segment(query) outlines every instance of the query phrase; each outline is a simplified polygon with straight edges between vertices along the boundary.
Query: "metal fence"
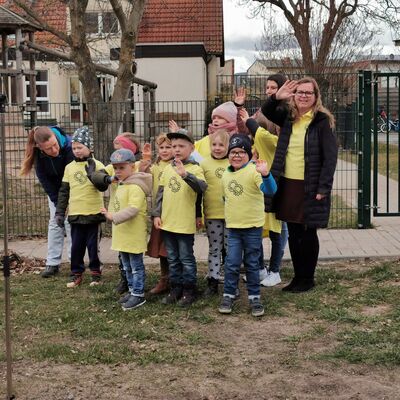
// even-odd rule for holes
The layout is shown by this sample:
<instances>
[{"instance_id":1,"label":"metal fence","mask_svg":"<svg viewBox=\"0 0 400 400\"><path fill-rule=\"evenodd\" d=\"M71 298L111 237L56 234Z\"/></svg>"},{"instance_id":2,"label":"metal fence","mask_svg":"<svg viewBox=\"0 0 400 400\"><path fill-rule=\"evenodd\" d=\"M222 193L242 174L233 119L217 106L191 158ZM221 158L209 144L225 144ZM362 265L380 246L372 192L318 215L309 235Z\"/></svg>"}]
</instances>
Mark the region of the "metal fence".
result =
<instances>
[{"instance_id":1,"label":"metal fence","mask_svg":"<svg viewBox=\"0 0 400 400\"><path fill-rule=\"evenodd\" d=\"M24 111L25 107L15 105L6 107L4 131L6 140L6 172L8 179L8 216L10 236L21 236L44 235L47 229L48 217L47 197L33 173L24 179L18 175L23 158L28 132L34 122L40 125L48 125L57 124L70 134L77 128L85 124L90 125L95 137L95 157L108 165L108 157L112 150L112 141L117 134L123 131L135 132L139 141L154 141L155 136L168 129L168 120L173 119L180 125L192 131L196 139L201 138L206 132L212 109L219 103L232 99L233 86L228 90L228 83L223 83L223 76L218 83L221 88L221 95L209 102L203 101L180 101L156 102L150 105L140 102L109 105L107 118L102 117L102 127L90 123L86 104L48 104L48 113L38 113L33 119L31 113ZM352 85L340 90L330 89L324 93L325 104L333 111L337 120L337 131L340 143L340 153L333 194L330 228L357 227L357 163L356 159L357 145L357 80L347 79ZM249 101L245 103L250 112L260 106L264 98L261 80L266 78L257 77L254 87L247 83ZM4 230L0 225L0 234ZM100 111L104 113L104 107Z\"/></svg>"}]
</instances>

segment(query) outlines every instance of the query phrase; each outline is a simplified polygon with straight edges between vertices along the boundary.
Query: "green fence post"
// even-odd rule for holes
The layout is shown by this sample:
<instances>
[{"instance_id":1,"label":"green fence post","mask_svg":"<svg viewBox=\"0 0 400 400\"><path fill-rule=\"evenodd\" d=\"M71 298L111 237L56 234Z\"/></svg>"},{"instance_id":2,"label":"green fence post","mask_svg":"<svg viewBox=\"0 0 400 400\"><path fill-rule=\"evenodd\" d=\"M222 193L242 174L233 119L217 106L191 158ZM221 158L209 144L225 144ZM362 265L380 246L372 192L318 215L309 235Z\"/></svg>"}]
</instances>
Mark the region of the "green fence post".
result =
<instances>
[{"instance_id":1,"label":"green fence post","mask_svg":"<svg viewBox=\"0 0 400 400\"><path fill-rule=\"evenodd\" d=\"M358 158L358 228L371 228L371 222L371 140L372 96L372 71L359 71L359 108L358 141L359 145Z\"/></svg>"}]
</instances>

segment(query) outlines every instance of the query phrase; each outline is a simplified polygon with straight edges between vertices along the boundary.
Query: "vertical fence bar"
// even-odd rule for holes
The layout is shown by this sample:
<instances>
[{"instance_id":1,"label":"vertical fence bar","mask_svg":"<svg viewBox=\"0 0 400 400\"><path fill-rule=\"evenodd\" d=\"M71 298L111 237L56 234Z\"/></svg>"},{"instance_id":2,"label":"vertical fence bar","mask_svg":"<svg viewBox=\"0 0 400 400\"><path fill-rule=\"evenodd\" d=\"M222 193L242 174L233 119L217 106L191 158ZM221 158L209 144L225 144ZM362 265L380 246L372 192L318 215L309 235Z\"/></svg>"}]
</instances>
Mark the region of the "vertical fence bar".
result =
<instances>
[{"instance_id":1,"label":"vertical fence bar","mask_svg":"<svg viewBox=\"0 0 400 400\"><path fill-rule=\"evenodd\" d=\"M371 200L371 127L372 105L371 99L372 77L372 71L363 71L362 76L360 92L359 104L361 108L361 112L359 112L360 126L361 127L360 136L359 167L359 174L358 191L359 195L358 214L358 228L369 228L371 224L371 214L370 216Z\"/></svg>"},{"instance_id":2,"label":"vertical fence bar","mask_svg":"<svg viewBox=\"0 0 400 400\"><path fill-rule=\"evenodd\" d=\"M3 263L4 284L5 309L5 336L6 358L6 382L7 400L15 399L12 393L12 359L11 336L11 317L10 294L10 260L8 252L8 210L7 206L8 200L7 192L6 155L5 109L6 97L4 94L0 94L0 119L1 153L1 172L2 182L3 218L4 252L2 263Z\"/></svg>"}]
</instances>

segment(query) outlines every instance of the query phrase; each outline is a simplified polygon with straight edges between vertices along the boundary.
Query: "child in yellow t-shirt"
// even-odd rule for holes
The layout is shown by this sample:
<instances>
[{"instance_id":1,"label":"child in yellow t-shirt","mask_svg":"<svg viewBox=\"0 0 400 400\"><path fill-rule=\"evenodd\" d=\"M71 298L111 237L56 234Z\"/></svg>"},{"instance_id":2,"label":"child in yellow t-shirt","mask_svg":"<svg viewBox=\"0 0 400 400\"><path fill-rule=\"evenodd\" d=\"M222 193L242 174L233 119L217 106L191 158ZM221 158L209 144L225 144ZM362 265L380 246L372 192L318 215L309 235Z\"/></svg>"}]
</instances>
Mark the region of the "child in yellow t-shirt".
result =
<instances>
[{"instance_id":1,"label":"child in yellow t-shirt","mask_svg":"<svg viewBox=\"0 0 400 400\"><path fill-rule=\"evenodd\" d=\"M154 288L150 290L150 294L161 294L165 292L169 289L169 269L168 265L167 254L164 243L161 236L161 231L152 225L152 228L148 245L147 254L149 257L159 258L161 274L160 279ZM162 174L164 170L171 162L173 155L171 142L166 133L162 133L157 136L155 142L156 142L158 154L155 162L150 169L153 179L152 201L153 207L155 204L155 200Z\"/></svg>"},{"instance_id":2,"label":"child in yellow t-shirt","mask_svg":"<svg viewBox=\"0 0 400 400\"><path fill-rule=\"evenodd\" d=\"M100 233L100 223L106 220L99 210L103 207L103 196L89 180L86 173L89 159L96 170L104 168L103 164L92 157L93 141L87 125L76 130L72 138L72 149L75 159L66 166L59 192L55 218L58 225L63 227L66 211L68 207L68 221L71 226L71 276L67 287L72 288L81 284L84 271L84 256L87 248L89 259L89 268L91 272L91 286L99 284L101 279L100 259L98 254Z\"/></svg>"},{"instance_id":3,"label":"child in yellow t-shirt","mask_svg":"<svg viewBox=\"0 0 400 400\"><path fill-rule=\"evenodd\" d=\"M210 136L210 141L211 155L203 159L200 164L203 170L206 181L208 186L204 194L203 204L204 208L205 225L209 243L207 287L204 295L209 296L218 294L218 285L220 277L221 262L223 250L227 248L227 231L225 225L223 191L221 179L224 172L229 165L227 154L229 142L229 133L225 130L218 130Z\"/></svg>"},{"instance_id":4,"label":"child in yellow t-shirt","mask_svg":"<svg viewBox=\"0 0 400 400\"><path fill-rule=\"evenodd\" d=\"M94 171L92 166L90 164L87 170L89 178L98 190L104 191L109 188L109 207L110 211L113 211L111 207L113 206L116 189L118 185L118 180L115 175L113 166L110 162L103 170ZM132 132L124 132L115 137L113 144L114 150L123 149L129 149L134 155L136 160L135 169L139 170L140 161L138 161L142 155L140 143ZM128 291L128 284L120 255L118 255L119 260L120 280L115 289L116 293L120 295ZM152 155L148 156L144 150L143 155L143 159L147 160Z\"/></svg>"},{"instance_id":5,"label":"child in yellow t-shirt","mask_svg":"<svg viewBox=\"0 0 400 400\"><path fill-rule=\"evenodd\" d=\"M111 160L118 183L111 207L114 212L109 212L106 208L102 208L102 212L108 220L113 223L112 230L112 249L118 251L127 277L129 292L126 296L122 297L119 301L124 311L137 308L145 303L144 293L145 275L145 269L143 261L143 253L147 246L147 205L146 196L150 195L152 186L152 178L150 174L141 172L135 173L135 157L132 151L125 149L120 149L111 154Z\"/></svg>"},{"instance_id":6,"label":"child in yellow t-shirt","mask_svg":"<svg viewBox=\"0 0 400 400\"><path fill-rule=\"evenodd\" d=\"M228 230L228 243L227 256L225 262L224 289L223 299L218 311L225 314L231 314L237 288L242 260L246 270L248 296L250 304L252 315L258 317L264 315L264 309L260 299L259 263L262 241L262 231L264 223L264 198L263 194L272 195L276 192L276 182L269 172L266 161L258 160L256 164L249 162L252 157L251 142L247 135L237 134L230 138L228 157L230 164L222 176L222 182L225 201L225 219Z\"/></svg>"},{"instance_id":7,"label":"child in yellow t-shirt","mask_svg":"<svg viewBox=\"0 0 400 400\"><path fill-rule=\"evenodd\" d=\"M194 237L196 230L196 203L197 195L203 193L207 187L202 169L190 156L194 148L192 135L183 130L176 132L168 133L167 137L171 140L174 158L172 162L164 170L160 180L159 187L156 197L156 203L152 213L154 219L153 223L156 229L161 229L163 238L167 251L167 256L169 267L170 293L162 300L162 304L171 304L177 302L181 307L189 306L197 299L197 266L193 251Z\"/></svg>"}]
</instances>

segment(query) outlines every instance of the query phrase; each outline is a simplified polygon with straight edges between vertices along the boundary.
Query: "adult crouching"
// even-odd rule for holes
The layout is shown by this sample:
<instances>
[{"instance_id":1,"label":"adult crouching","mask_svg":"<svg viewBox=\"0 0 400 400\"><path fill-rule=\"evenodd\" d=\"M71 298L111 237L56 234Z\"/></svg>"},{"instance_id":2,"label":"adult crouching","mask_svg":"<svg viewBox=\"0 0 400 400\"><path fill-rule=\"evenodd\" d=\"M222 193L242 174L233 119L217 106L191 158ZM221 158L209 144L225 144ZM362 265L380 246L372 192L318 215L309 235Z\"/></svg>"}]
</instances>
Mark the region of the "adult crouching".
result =
<instances>
[{"instance_id":1,"label":"adult crouching","mask_svg":"<svg viewBox=\"0 0 400 400\"><path fill-rule=\"evenodd\" d=\"M28 175L34 166L37 178L48 196L48 200L50 216L48 226L48 248L46 262L46 267L41 275L45 278L56 275L59 271L59 267L61 262L65 233L67 236L70 250L70 227L67 221L65 221L65 229L58 226L55 220L55 214L59 191L64 173L65 166L74 159L71 147L71 139L61 129L57 127L37 126L30 131L25 151L25 155L20 172L22 176Z\"/></svg>"}]
</instances>

